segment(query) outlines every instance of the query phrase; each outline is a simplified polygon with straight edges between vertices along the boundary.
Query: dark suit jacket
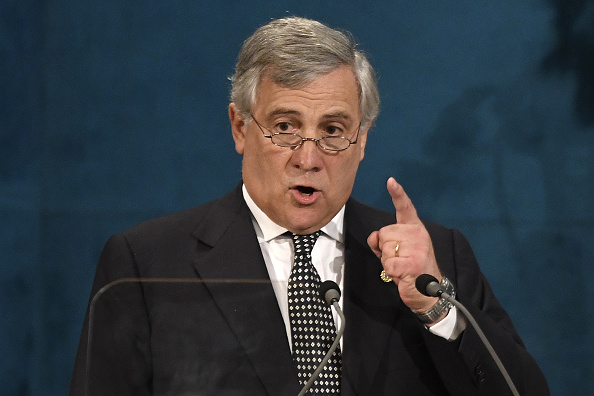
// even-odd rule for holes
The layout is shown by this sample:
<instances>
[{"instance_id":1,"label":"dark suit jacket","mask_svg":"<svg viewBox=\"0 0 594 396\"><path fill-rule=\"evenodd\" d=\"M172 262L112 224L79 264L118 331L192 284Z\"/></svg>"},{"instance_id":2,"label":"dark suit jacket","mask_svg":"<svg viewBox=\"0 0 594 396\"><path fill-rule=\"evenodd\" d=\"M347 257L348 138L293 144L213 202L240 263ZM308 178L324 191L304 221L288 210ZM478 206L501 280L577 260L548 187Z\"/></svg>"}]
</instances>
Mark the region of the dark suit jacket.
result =
<instances>
[{"instance_id":1,"label":"dark suit jacket","mask_svg":"<svg viewBox=\"0 0 594 396\"><path fill-rule=\"evenodd\" d=\"M124 278L184 278L193 283L126 282L106 290L94 305L89 373L89 395L296 395L300 390L283 321L273 289L267 281L268 275L247 207L239 187L222 198L194 209L148 221L109 239L100 258L91 296L112 280ZM395 215L365 206L351 199L346 206L345 272L343 302L346 321L343 349L342 395L505 395L510 393L495 365L470 325L456 341L450 342L430 333L401 301L395 284L380 281L381 264L367 245L366 239L372 231L394 222ZM535 362L525 349L508 316L497 301L480 271L468 242L459 232L426 222L441 270L456 286L459 300L473 313L509 371L521 395L548 395L547 383ZM87 348L88 316L87 312L71 386L71 395L84 395ZM222 281L226 279L244 280L240 283Z\"/></svg>"}]
</instances>

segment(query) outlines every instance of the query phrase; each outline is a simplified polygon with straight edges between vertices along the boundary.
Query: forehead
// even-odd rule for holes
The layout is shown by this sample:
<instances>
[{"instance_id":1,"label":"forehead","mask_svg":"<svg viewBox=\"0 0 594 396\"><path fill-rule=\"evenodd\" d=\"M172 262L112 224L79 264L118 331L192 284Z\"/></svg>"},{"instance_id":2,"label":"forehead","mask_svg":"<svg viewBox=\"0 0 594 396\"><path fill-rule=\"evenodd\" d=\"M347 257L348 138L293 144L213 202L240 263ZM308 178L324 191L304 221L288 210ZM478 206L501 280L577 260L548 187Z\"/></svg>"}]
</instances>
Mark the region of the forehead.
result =
<instances>
[{"instance_id":1,"label":"forehead","mask_svg":"<svg viewBox=\"0 0 594 396\"><path fill-rule=\"evenodd\" d=\"M253 112L259 115L267 117L285 113L307 117L319 117L338 116L355 120L359 120L359 90L355 76L351 68L347 66L342 66L332 71L320 76L300 87L287 87L277 84L265 75L260 83L253 108Z\"/></svg>"}]
</instances>

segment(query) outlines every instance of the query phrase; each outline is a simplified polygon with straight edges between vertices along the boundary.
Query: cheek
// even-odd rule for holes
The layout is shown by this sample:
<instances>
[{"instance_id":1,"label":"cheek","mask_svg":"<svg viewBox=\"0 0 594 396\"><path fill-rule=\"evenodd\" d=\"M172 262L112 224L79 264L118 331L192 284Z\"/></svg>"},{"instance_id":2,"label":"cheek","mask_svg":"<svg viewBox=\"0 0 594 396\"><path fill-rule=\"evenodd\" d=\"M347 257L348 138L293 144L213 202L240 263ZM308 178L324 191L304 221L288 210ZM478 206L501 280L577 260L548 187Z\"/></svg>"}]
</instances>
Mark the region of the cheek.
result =
<instances>
[{"instance_id":1,"label":"cheek","mask_svg":"<svg viewBox=\"0 0 594 396\"><path fill-rule=\"evenodd\" d=\"M277 186L284 170L284 156L273 148L262 146L261 144L247 143L245 148L245 152L243 160L244 173L249 173L252 178L257 180L261 185L261 188L271 189Z\"/></svg>"},{"instance_id":2,"label":"cheek","mask_svg":"<svg viewBox=\"0 0 594 396\"><path fill-rule=\"evenodd\" d=\"M340 161L332 166L332 170L333 174L329 175L333 186L342 194L350 195L354 182L360 161L359 159L360 153L356 152L347 160Z\"/></svg>"},{"instance_id":3,"label":"cheek","mask_svg":"<svg viewBox=\"0 0 594 396\"><path fill-rule=\"evenodd\" d=\"M345 173L348 173L348 177L354 179L356 175L359 165L363 158L364 151L361 146L357 146L350 157L346 160L344 165Z\"/></svg>"}]
</instances>

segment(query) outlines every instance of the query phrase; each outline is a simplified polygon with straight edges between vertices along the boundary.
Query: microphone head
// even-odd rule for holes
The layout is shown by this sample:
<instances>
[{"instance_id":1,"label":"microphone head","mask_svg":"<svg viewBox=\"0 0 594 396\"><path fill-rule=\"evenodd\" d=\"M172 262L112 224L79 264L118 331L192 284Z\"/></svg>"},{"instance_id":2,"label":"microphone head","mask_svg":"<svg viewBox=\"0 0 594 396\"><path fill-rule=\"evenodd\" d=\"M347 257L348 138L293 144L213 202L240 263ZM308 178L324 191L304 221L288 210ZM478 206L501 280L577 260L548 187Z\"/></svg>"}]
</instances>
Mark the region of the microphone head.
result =
<instances>
[{"instance_id":1,"label":"microphone head","mask_svg":"<svg viewBox=\"0 0 594 396\"><path fill-rule=\"evenodd\" d=\"M327 302L331 306L334 301L338 301L340 299L341 293L338 285L334 281L328 280L320 284L319 288L319 292L322 299Z\"/></svg>"},{"instance_id":2,"label":"microphone head","mask_svg":"<svg viewBox=\"0 0 594 396\"><path fill-rule=\"evenodd\" d=\"M439 283L435 277L431 275L427 274L422 274L417 277L415 284L416 287L419 292L426 296L433 297L439 297L441 293L440 293L440 287Z\"/></svg>"}]
</instances>

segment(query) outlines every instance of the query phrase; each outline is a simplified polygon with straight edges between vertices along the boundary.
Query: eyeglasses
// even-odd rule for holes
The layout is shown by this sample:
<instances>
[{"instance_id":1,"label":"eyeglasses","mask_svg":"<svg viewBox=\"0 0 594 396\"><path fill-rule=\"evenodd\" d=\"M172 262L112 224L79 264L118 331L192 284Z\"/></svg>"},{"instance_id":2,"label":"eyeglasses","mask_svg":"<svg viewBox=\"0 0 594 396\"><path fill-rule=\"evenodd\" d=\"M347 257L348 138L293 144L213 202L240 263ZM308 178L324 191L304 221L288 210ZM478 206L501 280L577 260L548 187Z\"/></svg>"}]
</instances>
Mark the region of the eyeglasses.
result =
<instances>
[{"instance_id":1,"label":"eyeglasses","mask_svg":"<svg viewBox=\"0 0 594 396\"><path fill-rule=\"evenodd\" d=\"M302 137L299 133L299 129L295 128L290 131L292 132L278 132L274 133L268 129L261 126L261 124L256 120L252 113L251 117L254 120L265 137L271 139L272 143L281 147L285 147L296 148L300 146L306 141L311 141L316 143L322 149L330 151L343 151L350 147L351 144L356 144L360 130L361 124L359 124L354 142L343 136L325 136L318 139ZM268 135L263 131L265 130L269 133Z\"/></svg>"}]
</instances>

